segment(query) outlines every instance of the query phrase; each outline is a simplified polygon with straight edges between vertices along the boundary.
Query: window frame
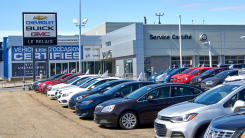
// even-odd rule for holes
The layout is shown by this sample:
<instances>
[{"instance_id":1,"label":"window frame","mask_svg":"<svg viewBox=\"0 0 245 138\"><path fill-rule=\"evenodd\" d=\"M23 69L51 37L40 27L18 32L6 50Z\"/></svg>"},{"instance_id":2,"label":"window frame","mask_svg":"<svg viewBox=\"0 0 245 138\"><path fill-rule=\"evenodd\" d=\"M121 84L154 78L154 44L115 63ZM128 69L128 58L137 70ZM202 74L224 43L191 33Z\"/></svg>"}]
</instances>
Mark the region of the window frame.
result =
<instances>
[{"instance_id":1,"label":"window frame","mask_svg":"<svg viewBox=\"0 0 245 138\"><path fill-rule=\"evenodd\" d=\"M195 96L197 94L193 94L195 93L190 89L191 87L182 86L178 85L174 86L172 86L173 88L172 87L174 97L179 97L177 98L182 97L191 96ZM174 87L184 87L189 88L189 89L192 93L192 95L179 96L175 96L175 94L174 90L175 92Z\"/></svg>"}]
</instances>

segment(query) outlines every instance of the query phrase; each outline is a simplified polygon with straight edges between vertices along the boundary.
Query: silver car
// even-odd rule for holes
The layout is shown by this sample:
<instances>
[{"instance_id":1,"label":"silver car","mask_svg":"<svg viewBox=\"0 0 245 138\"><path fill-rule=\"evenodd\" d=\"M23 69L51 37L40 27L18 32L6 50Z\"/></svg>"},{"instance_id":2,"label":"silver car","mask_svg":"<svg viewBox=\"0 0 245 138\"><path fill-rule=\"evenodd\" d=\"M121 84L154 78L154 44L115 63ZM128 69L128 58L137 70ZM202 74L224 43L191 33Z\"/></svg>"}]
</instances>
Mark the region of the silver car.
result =
<instances>
[{"instance_id":1,"label":"silver car","mask_svg":"<svg viewBox=\"0 0 245 138\"><path fill-rule=\"evenodd\" d=\"M222 84L213 88L197 97L196 99L178 104L169 107L164 109L159 112L154 126L155 130L155 137L160 138L202 138L208 126L213 119L219 116L226 115L235 112L242 107L245 107L245 81L239 81L237 82L233 82Z\"/></svg>"}]
</instances>

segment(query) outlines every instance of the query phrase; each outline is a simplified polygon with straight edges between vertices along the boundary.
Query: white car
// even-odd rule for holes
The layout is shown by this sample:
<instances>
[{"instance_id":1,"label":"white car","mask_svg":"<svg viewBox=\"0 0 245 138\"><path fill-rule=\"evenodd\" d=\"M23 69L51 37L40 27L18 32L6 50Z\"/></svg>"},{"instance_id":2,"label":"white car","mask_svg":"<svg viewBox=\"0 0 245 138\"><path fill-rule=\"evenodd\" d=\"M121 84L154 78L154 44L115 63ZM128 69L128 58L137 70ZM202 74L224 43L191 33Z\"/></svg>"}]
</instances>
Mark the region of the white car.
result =
<instances>
[{"instance_id":1,"label":"white car","mask_svg":"<svg viewBox=\"0 0 245 138\"><path fill-rule=\"evenodd\" d=\"M210 123L214 118L236 112L245 107L245 81L237 81L235 82L225 83L217 86L202 94L193 100L174 105L164 109L159 112L156 120L154 125L155 133L155 138L170 138L179 137L186 138L203 138L205 131L208 127ZM217 135L209 137L208 138L224 138L222 137L228 138L229 136L222 132L216 132L220 135L217 137ZM229 130L226 131L231 134Z\"/></svg>"},{"instance_id":2,"label":"white car","mask_svg":"<svg viewBox=\"0 0 245 138\"><path fill-rule=\"evenodd\" d=\"M84 75L82 76L78 76L73 78L65 83L58 84L51 87L47 93L47 97L49 97L53 99L56 98L55 95L56 92L60 90L69 88L77 85L80 86L80 84L79 83L85 79L89 77L96 76L98 75Z\"/></svg>"},{"instance_id":3,"label":"white car","mask_svg":"<svg viewBox=\"0 0 245 138\"><path fill-rule=\"evenodd\" d=\"M233 76L227 77L224 82L224 83L236 81L245 80L245 74L241 74L243 75Z\"/></svg>"},{"instance_id":4,"label":"white car","mask_svg":"<svg viewBox=\"0 0 245 138\"><path fill-rule=\"evenodd\" d=\"M86 83L78 88L75 88L64 91L62 91L62 95L61 96L58 100L58 103L64 106L68 106L69 101L72 96L80 92L95 88L96 87L100 85L109 81L118 80L122 78L106 77L107 78L102 77L100 78L98 78L90 81Z\"/></svg>"}]
</instances>

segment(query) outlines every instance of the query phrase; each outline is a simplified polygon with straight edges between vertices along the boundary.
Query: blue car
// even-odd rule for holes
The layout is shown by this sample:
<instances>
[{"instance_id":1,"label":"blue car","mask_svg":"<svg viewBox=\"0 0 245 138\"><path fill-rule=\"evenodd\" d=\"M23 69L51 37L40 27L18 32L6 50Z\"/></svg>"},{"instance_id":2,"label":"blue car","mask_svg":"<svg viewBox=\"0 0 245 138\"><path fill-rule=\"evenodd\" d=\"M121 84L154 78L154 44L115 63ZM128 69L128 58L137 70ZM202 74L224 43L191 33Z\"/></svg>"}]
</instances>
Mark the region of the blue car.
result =
<instances>
[{"instance_id":1,"label":"blue car","mask_svg":"<svg viewBox=\"0 0 245 138\"><path fill-rule=\"evenodd\" d=\"M159 76L160 75L169 71L172 71L174 69L167 69L163 70L156 74L149 77L149 81L154 81L155 77Z\"/></svg>"},{"instance_id":2,"label":"blue car","mask_svg":"<svg viewBox=\"0 0 245 138\"><path fill-rule=\"evenodd\" d=\"M166 82L169 83L172 76L176 74L179 74L185 70L189 68L178 68L173 70L167 74Z\"/></svg>"}]
</instances>

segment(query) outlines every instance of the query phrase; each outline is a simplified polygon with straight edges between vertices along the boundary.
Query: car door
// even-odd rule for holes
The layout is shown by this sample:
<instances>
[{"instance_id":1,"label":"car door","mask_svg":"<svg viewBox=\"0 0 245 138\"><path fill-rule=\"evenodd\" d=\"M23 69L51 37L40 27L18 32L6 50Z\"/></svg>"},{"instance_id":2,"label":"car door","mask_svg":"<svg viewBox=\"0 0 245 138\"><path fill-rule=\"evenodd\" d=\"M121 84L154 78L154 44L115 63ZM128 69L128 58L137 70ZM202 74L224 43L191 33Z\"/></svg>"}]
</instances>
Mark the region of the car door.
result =
<instances>
[{"instance_id":1,"label":"car door","mask_svg":"<svg viewBox=\"0 0 245 138\"><path fill-rule=\"evenodd\" d=\"M157 113L161 110L171 105L172 101L171 92L171 87L169 86L163 86L165 87L157 88L155 89L146 94L139 99L138 100L137 102L139 103L139 108L137 109L142 119L143 119L142 122L149 123L153 123L156 117L157 117ZM147 100L148 95L149 96L153 96L153 99L151 100Z\"/></svg>"},{"instance_id":2,"label":"car door","mask_svg":"<svg viewBox=\"0 0 245 138\"><path fill-rule=\"evenodd\" d=\"M190 88L186 86L172 86L173 88L173 102L171 103L175 104L186 101L190 100L194 98L195 98L195 96Z\"/></svg>"}]
</instances>

